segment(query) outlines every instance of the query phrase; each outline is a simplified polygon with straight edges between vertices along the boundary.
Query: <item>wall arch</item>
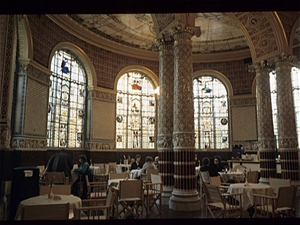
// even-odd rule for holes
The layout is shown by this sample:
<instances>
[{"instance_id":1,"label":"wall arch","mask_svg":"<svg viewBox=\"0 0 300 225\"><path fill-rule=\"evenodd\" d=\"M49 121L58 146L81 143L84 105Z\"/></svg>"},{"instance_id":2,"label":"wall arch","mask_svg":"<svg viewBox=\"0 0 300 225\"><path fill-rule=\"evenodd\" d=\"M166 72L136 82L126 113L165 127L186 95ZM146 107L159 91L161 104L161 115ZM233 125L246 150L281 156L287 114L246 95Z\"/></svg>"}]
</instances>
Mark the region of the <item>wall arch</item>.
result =
<instances>
[{"instance_id":1,"label":"wall arch","mask_svg":"<svg viewBox=\"0 0 300 225\"><path fill-rule=\"evenodd\" d=\"M84 51L76 45L72 43L68 42L62 42L58 44L52 49L52 50L50 54L48 65L49 70L51 70L51 61L56 51L60 49L64 49L72 51L79 59L83 65L84 68L86 73L87 79L88 90L92 90L94 89L94 85L97 84L97 79L95 69L90 59Z\"/></svg>"},{"instance_id":2,"label":"wall arch","mask_svg":"<svg viewBox=\"0 0 300 225\"><path fill-rule=\"evenodd\" d=\"M293 42L297 29L299 29L300 25L300 15L297 20L294 22L290 35L289 45L289 49L292 54L293 51Z\"/></svg>"},{"instance_id":3,"label":"wall arch","mask_svg":"<svg viewBox=\"0 0 300 225\"><path fill-rule=\"evenodd\" d=\"M275 57L283 52L289 53L288 42L284 29L276 12L238 12L234 13L227 13L236 23L241 29L244 34L250 49L251 54L253 63L256 63L266 59Z\"/></svg>"},{"instance_id":4,"label":"wall arch","mask_svg":"<svg viewBox=\"0 0 300 225\"><path fill-rule=\"evenodd\" d=\"M147 74L150 77L154 84L154 85L156 89L159 85L159 79L158 77L153 71L146 67L138 65L133 65L125 67L119 71L115 79L114 84L114 90L117 91L117 87L118 81L122 75L123 75L127 72L132 71L136 71Z\"/></svg>"},{"instance_id":5,"label":"wall arch","mask_svg":"<svg viewBox=\"0 0 300 225\"><path fill-rule=\"evenodd\" d=\"M18 30L19 50L19 59L28 59L33 60L33 41L30 27L29 22L27 16L20 16L18 19Z\"/></svg>"},{"instance_id":6,"label":"wall arch","mask_svg":"<svg viewBox=\"0 0 300 225\"><path fill-rule=\"evenodd\" d=\"M233 88L230 81L229 80L224 74L218 71L210 69L205 69L203 70L199 70L194 72L193 75L193 79L199 76L206 75L206 74L214 76L223 82L228 92L228 97L231 98L229 97L233 96Z\"/></svg>"}]
</instances>

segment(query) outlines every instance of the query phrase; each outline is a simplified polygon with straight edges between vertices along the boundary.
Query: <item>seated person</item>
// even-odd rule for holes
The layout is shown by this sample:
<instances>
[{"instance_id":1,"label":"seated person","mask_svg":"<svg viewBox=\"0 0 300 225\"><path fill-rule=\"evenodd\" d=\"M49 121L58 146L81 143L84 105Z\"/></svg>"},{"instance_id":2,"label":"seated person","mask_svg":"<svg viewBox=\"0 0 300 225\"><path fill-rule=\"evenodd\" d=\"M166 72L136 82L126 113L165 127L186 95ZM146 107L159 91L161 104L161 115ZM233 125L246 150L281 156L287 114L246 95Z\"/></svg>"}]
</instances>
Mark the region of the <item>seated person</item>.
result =
<instances>
[{"instance_id":1,"label":"seated person","mask_svg":"<svg viewBox=\"0 0 300 225\"><path fill-rule=\"evenodd\" d=\"M221 158L218 156L214 156L214 164L212 166L214 175L215 174L217 174L213 176L217 176L219 175L218 172L221 172L225 170L224 166L221 164Z\"/></svg>"},{"instance_id":2,"label":"seated person","mask_svg":"<svg viewBox=\"0 0 300 225\"><path fill-rule=\"evenodd\" d=\"M218 172L217 175L211 166L209 166L210 162L210 161L208 157L204 157L202 160L202 166L200 166L200 171L208 171L210 176L218 176Z\"/></svg>"},{"instance_id":3,"label":"seated person","mask_svg":"<svg viewBox=\"0 0 300 225\"><path fill-rule=\"evenodd\" d=\"M156 156L154 162L155 166L156 164L157 169L159 169L159 163L158 165L159 161L159 156Z\"/></svg>"},{"instance_id":4,"label":"seated person","mask_svg":"<svg viewBox=\"0 0 300 225\"><path fill-rule=\"evenodd\" d=\"M91 169L90 171L89 165L87 161L87 157L84 155L80 155L79 158L79 162L80 166L79 167L74 169L73 171L78 175L78 179L73 183L71 193L74 195L79 196L79 194L78 185L80 181L80 176L81 178L81 182L83 182L83 195L81 196L83 199L87 198L87 186L85 176L88 175L89 179L90 180L91 180L92 174Z\"/></svg>"},{"instance_id":5,"label":"seated person","mask_svg":"<svg viewBox=\"0 0 300 225\"><path fill-rule=\"evenodd\" d=\"M127 157L128 163L130 165L132 165L133 162L135 162L135 160L130 153Z\"/></svg>"},{"instance_id":6,"label":"seated person","mask_svg":"<svg viewBox=\"0 0 300 225\"><path fill-rule=\"evenodd\" d=\"M150 169L157 169L156 165L153 163L153 158L151 156L147 156L146 159L146 161L141 170L141 174L147 174L147 170Z\"/></svg>"},{"instance_id":7,"label":"seated person","mask_svg":"<svg viewBox=\"0 0 300 225\"><path fill-rule=\"evenodd\" d=\"M137 169L141 169L143 167L143 163L141 161L141 157L138 153L136 156L136 158L135 163L134 161L131 165L131 170Z\"/></svg>"}]
</instances>

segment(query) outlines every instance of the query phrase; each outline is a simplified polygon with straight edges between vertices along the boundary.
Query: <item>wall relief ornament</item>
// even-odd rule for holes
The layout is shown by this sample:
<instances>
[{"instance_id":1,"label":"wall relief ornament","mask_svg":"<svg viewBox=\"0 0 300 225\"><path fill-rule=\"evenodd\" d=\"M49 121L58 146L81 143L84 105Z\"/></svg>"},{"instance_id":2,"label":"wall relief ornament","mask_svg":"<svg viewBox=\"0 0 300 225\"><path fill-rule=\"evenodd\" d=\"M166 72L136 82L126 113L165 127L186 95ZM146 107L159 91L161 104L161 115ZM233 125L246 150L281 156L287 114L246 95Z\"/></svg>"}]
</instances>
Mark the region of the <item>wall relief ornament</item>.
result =
<instances>
[{"instance_id":1,"label":"wall relief ornament","mask_svg":"<svg viewBox=\"0 0 300 225\"><path fill-rule=\"evenodd\" d=\"M0 135L0 148L9 149L10 147L11 136L11 132L7 127L3 127L5 128L2 128Z\"/></svg>"},{"instance_id":2,"label":"wall relief ornament","mask_svg":"<svg viewBox=\"0 0 300 225\"><path fill-rule=\"evenodd\" d=\"M85 147L85 149L90 150L115 150L116 147L114 141L113 143L111 142L86 142Z\"/></svg>"},{"instance_id":3,"label":"wall relief ornament","mask_svg":"<svg viewBox=\"0 0 300 225\"><path fill-rule=\"evenodd\" d=\"M160 136L158 137L157 146L159 148L171 148L173 147L172 138L173 137L165 136Z\"/></svg>"},{"instance_id":4,"label":"wall relief ornament","mask_svg":"<svg viewBox=\"0 0 300 225\"><path fill-rule=\"evenodd\" d=\"M195 148L195 135L194 133L190 134L187 133L179 134L174 133L173 136L173 145L175 148L178 147L191 148Z\"/></svg>"},{"instance_id":5,"label":"wall relief ornament","mask_svg":"<svg viewBox=\"0 0 300 225\"><path fill-rule=\"evenodd\" d=\"M112 102L116 102L116 94L109 93L95 90L93 90L92 93L92 97L95 99L105 101Z\"/></svg>"},{"instance_id":6,"label":"wall relief ornament","mask_svg":"<svg viewBox=\"0 0 300 225\"><path fill-rule=\"evenodd\" d=\"M42 149L47 147L47 140L37 139L27 139L23 138L19 139L17 138L13 138L12 141L12 148L15 149Z\"/></svg>"}]
</instances>

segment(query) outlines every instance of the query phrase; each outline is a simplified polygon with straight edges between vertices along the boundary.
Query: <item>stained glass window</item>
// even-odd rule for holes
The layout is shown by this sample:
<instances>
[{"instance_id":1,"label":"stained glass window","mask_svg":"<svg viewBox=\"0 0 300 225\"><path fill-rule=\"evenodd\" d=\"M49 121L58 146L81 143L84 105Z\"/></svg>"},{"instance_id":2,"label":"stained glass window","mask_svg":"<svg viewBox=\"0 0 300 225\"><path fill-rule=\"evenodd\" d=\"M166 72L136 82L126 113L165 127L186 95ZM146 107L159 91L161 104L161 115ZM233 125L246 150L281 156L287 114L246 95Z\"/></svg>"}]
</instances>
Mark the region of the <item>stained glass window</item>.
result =
<instances>
[{"instance_id":1,"label":"stained glass window","mask_svg":"<svg viewBox=\"0 0 300 225\"><path fill-rule=\"evenodd\" d=\"M51 67L52 74L50 78L49 98L47 132L47 143L48 147L70 147L75 148L84 147L84 133L86 98L86 78L84 70L80 62L73 54L68 51L62 50L57 50L52 58Z\"/></svg>"},{"instance_id":2,"label":"stained glass window","mask_svg":"<svg viewBox=\"0 0 300 225\"><path fill-rule=\"evenodd\" d=\"M296 67L292 67L291 71L292 87L293 97L294 101L295 115L296 126L298 142L298 147L300 143L300 72L299 68ZM276 77L276 73L277 72L273 71L269 73L270 79L270 86L271 94L272 110L273 118L274 134L276 138L277 146L277 148L279 148L278 131L278 122L277 101L277 90Z\"/></svg>"},{"instance_id":3,"label":"stained glass window","mask_svg":"<svg viewBox=\"0 0 300 225\"><path fill-rule=\"evenodd\" d=\"M146 75L139 72L128 72L119 78L117 88L117 102L116 125L116 148L128 148L151 149L155 148L156 136L156 111L155 88L151 79Z\"/></svg>"},{"instance_id":4,"label":"stained glass window","mask_svg":"<svg viewBox=\"0 0 300 225\"><path fill-rule=\"evenodd\" d=\"M193 82L194 102L194 116L195 130L196 136L195 145L196 149L229 149L228 118L228 106L227 91L223 83L218 79L212 76L206 75L195 78Z\"/></svg>"}]
</instances>

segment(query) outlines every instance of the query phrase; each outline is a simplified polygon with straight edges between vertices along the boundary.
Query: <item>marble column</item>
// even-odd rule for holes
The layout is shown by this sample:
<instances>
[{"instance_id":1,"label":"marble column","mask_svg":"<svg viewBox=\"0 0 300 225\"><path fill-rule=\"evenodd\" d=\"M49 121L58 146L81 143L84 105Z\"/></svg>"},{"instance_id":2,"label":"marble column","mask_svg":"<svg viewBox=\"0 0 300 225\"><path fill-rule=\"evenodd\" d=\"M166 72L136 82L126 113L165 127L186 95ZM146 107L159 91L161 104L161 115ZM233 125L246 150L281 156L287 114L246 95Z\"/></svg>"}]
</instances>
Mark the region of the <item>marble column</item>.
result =
<instances>
[{"instance_id":1,"label":"marble column","mask_svg":"<svg viewBox=\"0 0 300 225\"><path fill-rule=\"evenodd\" d=\"M255 64L256 74L256 85L257 107L257 115L258 131L258 135L260 162L260 170L261 174L259 182L262 183L268 183L269 178L276 178L276 163L275 156L276 158L274 133L272 115L271 95L270 91L269 70L267 65L267 61L263 61L259 64Z\"/></svg>"},{"instance_id":2,"label":"marble column","mask_svg":"<svg viewBox=\"0 0 300 225\"><path fill-rule=\"evenodd\" d=\"M174 43L174 102L173 135L174 157L174 189L170 198L169 207L171 209L179 211L195 211L200 209L200 198L198 194L196 181L194 157L195 147L194 115L193 94L193 79L192 75L193 71L192 66L192 47L191 40L192 32L188 27L178 26L173 33L175 42Z\"/></svg>"},{"instance_id":3,"label":"marble column","mask_svg":"<svg viewBox=\"0 0 300 225\"><path fill-rule=\"evenodd\" d=\"M292 183L299 182L299 171L297 142L297 138L295 116L295 112L293 98L291 78L291 65L290 67L291 58L284 53L279 56L275 58L275 65L277 84L277 98L278 112L279 146L279 150L281 162L281 178L286 179L291 179Z\"/></svg>"},{"instance_id":4,"label":"marble column","mask_svg":"<svg viewBox=\"0 0 300 225\"><path fill-rule=\"evenodd\" d=\"M167 205L169 204L169 199L172 193L174 185L174 164L173 166L174 159L174 155L172 142L173 128L173 116L174 82L174 54L173 50L174 42L175 41L162 39L159 44L159 48L160 52L159 57L159 74L160 92L158 104L159 109L158 120L158 137L157 146L159 154L159 174L161 175L163 183L162 204Z\"/></svg>"}]
</instances>

